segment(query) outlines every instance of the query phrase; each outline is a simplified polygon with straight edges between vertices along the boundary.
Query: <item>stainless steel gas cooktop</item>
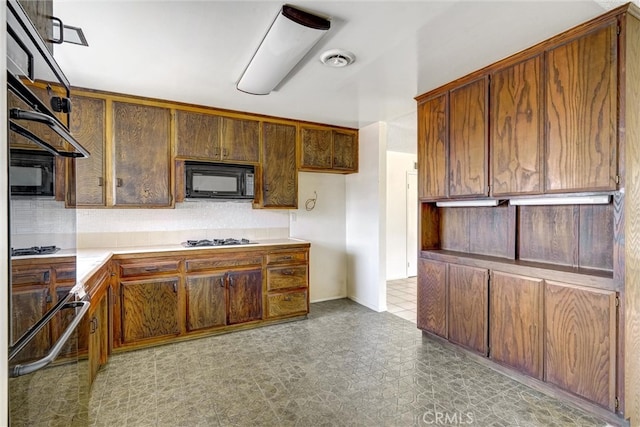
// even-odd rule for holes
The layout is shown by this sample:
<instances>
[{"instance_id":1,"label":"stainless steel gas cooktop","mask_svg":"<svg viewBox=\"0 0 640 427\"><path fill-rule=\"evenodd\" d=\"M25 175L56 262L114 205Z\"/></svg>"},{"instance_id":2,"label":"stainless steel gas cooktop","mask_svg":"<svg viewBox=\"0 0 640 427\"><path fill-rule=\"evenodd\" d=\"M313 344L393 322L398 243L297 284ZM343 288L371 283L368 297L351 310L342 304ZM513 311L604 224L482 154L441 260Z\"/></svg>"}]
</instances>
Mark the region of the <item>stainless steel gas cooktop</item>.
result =
<instances>
[{"instance_id":1,"label":"stainless steel gas cooktop","mask_svg":"<svg viewBox=\"0 0 640 427\"><path fill-rule=\"evenodd\" d=\"M182 244L186 247L198 247L221 246L225 246L242 245L253 244L257 243L244 238L240 239L227 238L225 239L199 240L188 240Z\"/></svg>"},{"instance_id":2,"label":"stainless steel gas cooktop","mask_svg":"<svg viewBox=\"0 0 640 427\"><path fill-rule=\"evenodd\" d=\"M17 256L38 255L46 255L55 253L61 249L55 246L42 246L38 247L34 246L35 247L23 248L19 248L17 249L11 248L11 256Z\"/></svg>"}]
</instances>

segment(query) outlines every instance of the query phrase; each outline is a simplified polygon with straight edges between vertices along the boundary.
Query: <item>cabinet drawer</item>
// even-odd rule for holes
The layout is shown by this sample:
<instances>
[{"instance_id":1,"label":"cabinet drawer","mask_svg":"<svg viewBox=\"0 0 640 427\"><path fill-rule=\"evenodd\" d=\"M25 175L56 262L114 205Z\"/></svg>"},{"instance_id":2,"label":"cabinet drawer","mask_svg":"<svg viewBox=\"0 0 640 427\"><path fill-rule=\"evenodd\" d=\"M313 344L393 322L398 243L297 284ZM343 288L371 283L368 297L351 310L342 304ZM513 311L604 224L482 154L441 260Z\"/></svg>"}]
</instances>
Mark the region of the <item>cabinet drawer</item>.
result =
<instances>
[{"instance_id":1,"label":"cabinet drawer","mask_svg":"<svg viewBox=\"0 0 640 427\"><path fill-rule=\"evenodd\" d=\"M12 269L12 274L11 279L12 285L48 285L50 282L50 269L42 269L34 268L32 269L20 270Z\"/></svg>"},{"instance_id":2,"label":"cabinet drawer","mask_svg":"<svg viewBox=\"0 0 640 427\"><path fill-rule=\"evenodd\" d=\"M72 266L61 266L55 268L56 276L56 282L71 281L75 282L76 278L76 271L75 266L71 265Z\"/></svg>"},{"instance_id":3,"label":"cabinet drawer","mask_svg":"<svg viewBox=\"0 0 640 427\"><path fill-rule=\"evenodd\" d=\"M120 277L142 276L163 273L171 273L178 272L180 261L178 260L168 260L164 261L157 261L142 263L119 264L119 273Z\"/></svg>"},{"instance_id":4,"label":"cabinet drawer","mask_svg":"<svg viewBox=\"0 0 640 427\"><path fill-rule=\"evenodd\" d=\"M257 265L262 266L262 255L255 255L257 256L245 257L221 257L201 259L192 259L186 261L186 272L193 272L231 267L237 267Z\"/></svg>"},{"instance_id":5,"label":"cabinet drawer","mask_svg":"<svg viewBox=\"0 0 640 427\"><path fill-rule=\"evenodd\" d=\"M298 314L304 314L308 312L307 295L307 290L299 290L301 291L288 292L269 295L267 298L267 314L269 318Z\"/></svg>"},{"instance_id":6,"label":"cabinet drawer","mask_svg":"<svg viewBox=\"0 0 640 427\"><path fill-rule=\"evenodd\" d=\"M283 264L303 262L307 260L307 251L290 251L288 252L279 252L271 253L267 254L267 264L271 265L276 264Z\"/></svg>"},{"instance_id":7,"label":"cabinet drawer","mask_svg":"<svg viewBox=\"0 0 640 427\"><path fill-rule=\"evenodd\" d=\"M269 291L288 288L294 288L307 287L307 265L303 266L269 268L267 271L267 288Z\"/></svg>"}]
</instances>

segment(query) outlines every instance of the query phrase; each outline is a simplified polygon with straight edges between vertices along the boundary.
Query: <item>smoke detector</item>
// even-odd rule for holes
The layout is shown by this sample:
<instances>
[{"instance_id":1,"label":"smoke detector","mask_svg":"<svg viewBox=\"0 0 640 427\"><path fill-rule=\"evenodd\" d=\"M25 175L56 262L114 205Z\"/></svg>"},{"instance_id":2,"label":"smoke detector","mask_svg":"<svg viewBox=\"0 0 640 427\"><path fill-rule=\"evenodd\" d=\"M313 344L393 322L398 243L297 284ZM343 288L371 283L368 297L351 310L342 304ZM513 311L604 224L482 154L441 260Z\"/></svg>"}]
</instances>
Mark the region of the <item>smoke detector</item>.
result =
<instances>
[{"instance_id":1,"label":"smoke detector","mask_svg":"<svg viewBox=\"0 0 640 427\"><path fill-rule=\"evenodd\" d=\"M321 62L326 65L332 67L339 68L347 66L351 64L355 61L355 55L348 51L340 49L332 49L324 52L320 57Z\"/></svg>"}]
</instances>

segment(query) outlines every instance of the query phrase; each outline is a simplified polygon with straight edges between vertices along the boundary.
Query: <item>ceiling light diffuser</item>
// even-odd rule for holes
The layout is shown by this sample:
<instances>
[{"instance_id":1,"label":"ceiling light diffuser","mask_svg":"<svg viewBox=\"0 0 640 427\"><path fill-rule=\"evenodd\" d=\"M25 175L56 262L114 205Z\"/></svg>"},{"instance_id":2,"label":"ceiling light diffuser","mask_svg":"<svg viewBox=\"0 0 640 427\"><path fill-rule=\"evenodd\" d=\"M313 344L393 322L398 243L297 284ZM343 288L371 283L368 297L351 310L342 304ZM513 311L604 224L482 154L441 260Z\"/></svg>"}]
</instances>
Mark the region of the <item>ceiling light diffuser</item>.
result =
<instances>
[{"instance_id":1,"label":"ceiling light diffuser","mask_svg":"<svg viewBox=\"0 0 640 427\"><path fill-rule=\"evenodd\" d=\"M291 71L295 65L299 62L330 28L330 21L324 18L295 8L284 4L239 80L237 84L237 89L250 94L263 95L269 94Z\"/></svg>"}]
</instances>

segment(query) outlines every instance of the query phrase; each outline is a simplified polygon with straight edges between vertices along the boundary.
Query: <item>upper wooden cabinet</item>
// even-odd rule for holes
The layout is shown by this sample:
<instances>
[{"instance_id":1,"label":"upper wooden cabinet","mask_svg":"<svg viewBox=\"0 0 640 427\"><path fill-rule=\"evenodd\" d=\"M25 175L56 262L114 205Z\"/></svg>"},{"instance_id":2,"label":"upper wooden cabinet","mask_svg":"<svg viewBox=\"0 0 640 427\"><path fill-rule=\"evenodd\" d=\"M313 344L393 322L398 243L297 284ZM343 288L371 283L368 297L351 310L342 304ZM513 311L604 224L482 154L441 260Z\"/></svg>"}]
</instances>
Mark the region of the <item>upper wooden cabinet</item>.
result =
<instances>
[{"instance_id":1,"label":"upper wooden cabinet","mask_svg":"<svg viewBox=\"0 0 640 427\"><path fill-rule=\"evenodd\" d=\"M171 168L170 127L171 117L169 109L123 102L113 102L113 134L114 156L113 170L115 183L114 206L170 206L172 202L170 179Z\"/></svg>"},{"instance_id":2,"label":"upper wooden cabinet","mask_svg":"<svg viewBox=\"0 0 640 427\"><path fill-rule=\"evenodd\" d=\"M80 96L72 96L72 106L70 129L72 133L90 153L89 158L76 159L76 179L79 184L76 187L76 206L104 206L106 202L106 184L105 180L106 166L106 140L105 129L106 111L105 100Z\"/></svg>"},{"instance_id":3,"label":"upper wooden cabinet","mask_svg":"<svg viewBox=\"0 0 640 427\"><path fill-rule=\"evenodd\" d=\"M542 59L540 55L496 72L492 75L490 91L491 118L490 129L491 192L494 196L516 194L534 194L543 192L542 173L543 147L542 117L543 97L542 68Z\"/></svg>"},{"instance_id":4,"label":"upper wooden cabinet","mask_svg":"<svg viewBox=\"0 0 640 427\"><path fill-rule=\"evenodd\" d=\"M297 208L297 181L296 158L296 126L288 124L264 122L262 126L263 144L262 177L262 193L260 197L259 207L272 208Z\"/></svg>"},{"instance_id":5,"label":"upper wooden cabinet","mask_svg":"<svg viewBox=\"0 0 640 427\"><path fill-rule=\"evenodd\" d=\"M419 199L428 199L445 198L448 194L448 115L447 94L441 94L418 105L418 145L417 149L418 155Z\"/></svg>"},{"instance_id":6,"label":"upper wooden cabinet","mask_svg":"<svg viewBox=\"0 0 640 427\"><path fill-rule=\"evenodd\" d=\"M617 160L617 62L617 20L612 20L608 25L548 51L545 64L546 92L546 128L547 132L545 169L546 173L546 190L550 192L563 192L593 190L616 190Z\"/></svg>"},{"instance_id":7,"label":"upper wooden cabinet","mask_svg":"<svg viewBox=\"0 0 640 427\"><path fill-rule=\"evenodd\" d=\"M488 196L488 169L487 165L488 157L487 117L488 111L488 78L484 77L450 91L449 107L450 121L449 159L450 163L449 172L449 195L453 197L474 196Z\"/></svg>"},{"instance_id":8,"label":"upper wooden cabinet","mask_svg":"<svg viewBox=\"0 0 640 427\"><path fill-rule=\"evenodd\" d=\"M239 119L215 115L180 110L176 110L175 116L176 128L176 134L177 156L181 158L214 161L250 162L255 163L259 162L260 145L259 132L259 122L255 120Z\"/></svg>"},{"instance_id":9,"label":"upper wooden cabinet","mask_svg":"<svg viewBox=\"0 0 640 427\"><path fill-rule=\"evenodd\" d=\"M358 171L358 135L357 131L318 126L306 125L300 125L300 165L299 169L303 171L345 173L353 173Z\"/></svg>"}]
</instances>

